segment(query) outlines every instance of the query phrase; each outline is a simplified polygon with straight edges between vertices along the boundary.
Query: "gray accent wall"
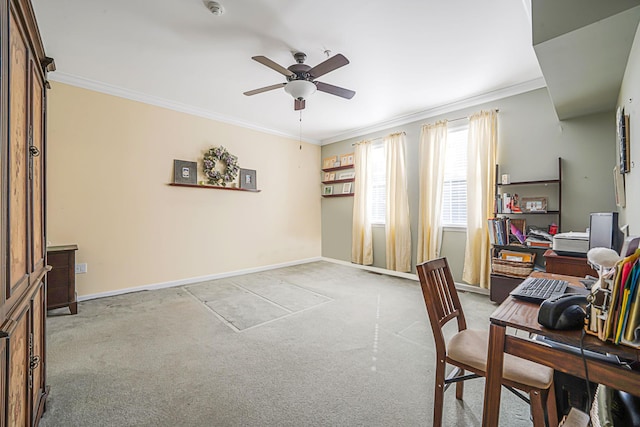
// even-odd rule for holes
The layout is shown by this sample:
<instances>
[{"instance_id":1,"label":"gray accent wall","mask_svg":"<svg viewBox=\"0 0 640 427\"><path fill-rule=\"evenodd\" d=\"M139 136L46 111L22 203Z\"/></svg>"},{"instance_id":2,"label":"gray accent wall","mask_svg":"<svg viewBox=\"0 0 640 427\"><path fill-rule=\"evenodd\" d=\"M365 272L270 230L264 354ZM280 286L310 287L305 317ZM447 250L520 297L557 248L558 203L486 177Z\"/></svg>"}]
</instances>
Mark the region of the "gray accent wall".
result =
<instances>
[{"instance_id":1,"label":"gray accent wall","mask_svg":"<svg viewBox=\"0 0 640 427\"><path fill-rule=\"evenodd\" d=\"M625 108L625 114L630 115L630 145L631 169L629 173L625 175L626 195L626 206L620 209L620 224L629 224L629 233L633 235L640 235L640 199L639 195L640 187L640 173L638 169L640 165L640 124L640 110L637 106L640 102L640 26L636 32L634 41L627 65L617 105Z\"/></svg>"},{"instance_id":2,"label":"gray accent wall","mask_svg":"<svg viewBox=\"0 0 640 427\"><path fill-rule=\"evenodd\" d=\"M498 161L501 173L510 173L512 181L557 179L558 157L563 157L562 202L562 231L584 231L588 226L590 212L616 210L612 171L616 161L615 126L615 111L601 113L559 122L546 88L544 88L422 120L326 145L322 147L322 158L354 151L353 144L360 140L381 137L397 131L406 131L408 187L411 219L412 245L412 271L415 271L418 218L418 151L421 125L444 119L452 121L452 125L459 123L451 120L470 115L480 110L499 109L498 124ZM338 198L322 198L322 256L350 262L353 197ZM447 230L443 232L442 255L448 258L455 280L461 282L466 235L464 230ZM385 235L383 227L373 226L374 267L385 268Z\"/></svg>"}]
</instances>

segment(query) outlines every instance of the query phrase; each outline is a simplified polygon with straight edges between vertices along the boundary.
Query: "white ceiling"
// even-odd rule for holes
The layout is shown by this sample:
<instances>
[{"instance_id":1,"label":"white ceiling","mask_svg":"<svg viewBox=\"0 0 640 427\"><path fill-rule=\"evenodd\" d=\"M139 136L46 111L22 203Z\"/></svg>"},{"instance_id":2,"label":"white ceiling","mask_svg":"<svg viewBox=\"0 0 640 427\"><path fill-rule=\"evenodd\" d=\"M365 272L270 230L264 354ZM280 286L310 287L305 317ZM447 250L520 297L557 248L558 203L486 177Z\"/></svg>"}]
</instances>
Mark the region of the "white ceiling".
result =
<instances>
[{"instance_id":1,"label":"white ceiling","mask_svg":"<svg viewBox=\"0 0 640 427\"><path fill-rule=\"evenodd\" d=\"M294 63L292 52L301 51L307 54L307 64L313 66L326 59L325 50L345 55L351 63L317 79L324 82L354 90L356 94L351 101L317 91L308 101L302 115L302 139L314 142L337 140L380 124L494 92L541 80L542 74L531 43L531 24L526 1L504 0L406 0L394 2L387 0L314 1L294 0L219 0L227 12L222 16L213 16L200 0L32 0L47 54L55 59L57 68L49 78L166 105L227 121L297 138L300 134L299 113L293 110L293 99L282 89L247 97L242 92L286 81L284 76L252 60L252 56L263 55L286 67Z\"/></svg>"}]
</instances>

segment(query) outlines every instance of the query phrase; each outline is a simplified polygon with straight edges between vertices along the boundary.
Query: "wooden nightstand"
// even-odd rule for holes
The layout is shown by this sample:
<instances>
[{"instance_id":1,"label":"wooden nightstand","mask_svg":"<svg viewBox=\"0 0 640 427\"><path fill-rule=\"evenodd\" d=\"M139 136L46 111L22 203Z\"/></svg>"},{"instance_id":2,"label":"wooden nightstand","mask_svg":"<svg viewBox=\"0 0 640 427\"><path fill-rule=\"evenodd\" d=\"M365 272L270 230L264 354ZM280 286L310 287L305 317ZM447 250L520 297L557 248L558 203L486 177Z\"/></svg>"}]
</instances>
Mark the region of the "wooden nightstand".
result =
<instances>
[{"instance_id":1,"label":"wooden nightstand","mask_svg":"<svg viewBox=\"0 0 640 427\"><path fill-rule=\"evenodd\" d=\"M74 244L70 245L56 246L47 247L47 263L52 266L52 270L47 274L47 310L64 307L69 307L71 314L77 314L77 304L75 284L75 251L79 248Z\"/></svg>"}]
</instances>

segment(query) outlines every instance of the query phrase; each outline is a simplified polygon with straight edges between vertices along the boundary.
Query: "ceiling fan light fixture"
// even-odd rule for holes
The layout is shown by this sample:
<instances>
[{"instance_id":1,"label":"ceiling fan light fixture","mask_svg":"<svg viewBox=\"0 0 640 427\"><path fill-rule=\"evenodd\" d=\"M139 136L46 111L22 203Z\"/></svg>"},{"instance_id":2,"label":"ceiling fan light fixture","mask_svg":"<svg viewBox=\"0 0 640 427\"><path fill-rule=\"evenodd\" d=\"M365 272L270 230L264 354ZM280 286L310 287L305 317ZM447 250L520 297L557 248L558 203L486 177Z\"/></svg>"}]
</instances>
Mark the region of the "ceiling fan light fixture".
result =
<instances>
[{"instance_id":1,"label":"ceiling fan light fixture","mask_svg":"<svg viewBox=\"0 0 640 427\"><path fill-rule=\"evenodd\" d=\"M220 16L224 14L225 10L223 6L219 3L215 1L209 0L204 0L205 5L213 15L218 16Z\"/></svg>"},{"instance_id":2,"label":"ceiling fan light fixture","mask_svg":"<svg viewBox=\"0 0 640 427\"><path fill-rule=\"evenodd\" d=\"M304 100L306 99L315 92L317 88L314 83L306 80L294 80L287 83L284 89L288 93L295 99Z\"/></svg>"}]
</instances>

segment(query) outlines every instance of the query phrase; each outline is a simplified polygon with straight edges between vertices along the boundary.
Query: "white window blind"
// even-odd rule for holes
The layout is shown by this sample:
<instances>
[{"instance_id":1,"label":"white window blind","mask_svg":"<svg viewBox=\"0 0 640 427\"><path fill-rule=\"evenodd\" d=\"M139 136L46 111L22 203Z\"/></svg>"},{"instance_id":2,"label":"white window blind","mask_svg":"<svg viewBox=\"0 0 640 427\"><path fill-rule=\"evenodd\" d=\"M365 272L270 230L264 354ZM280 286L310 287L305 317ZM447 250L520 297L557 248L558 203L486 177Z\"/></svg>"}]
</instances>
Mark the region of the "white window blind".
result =
<instances>
[{"instance_id":1,"label":"white window blind","mask_svg":"<svg viewBox=\"0 0 640 427\"><path fill-rule=\"evenodd\" d=\"M467 213L466 199L467 193L466 171L467 165L467 142L468 128L465 126L448 131L443 189L443 194L442 217L441 222L443 226L466 227Z\"/></svg>"},{"instance_id":2,"label":"white window blind","mask_svg":"<svg viewBox=\"0 0 640 427\"><path fill-rule=\"evenodd\" d=\"M379 140L372 143L371 150L371 182L369 204L369 212L372 224L385 224L386 212L386 172L385 153L383 141Z\"/></svg>"}]
</instances>

